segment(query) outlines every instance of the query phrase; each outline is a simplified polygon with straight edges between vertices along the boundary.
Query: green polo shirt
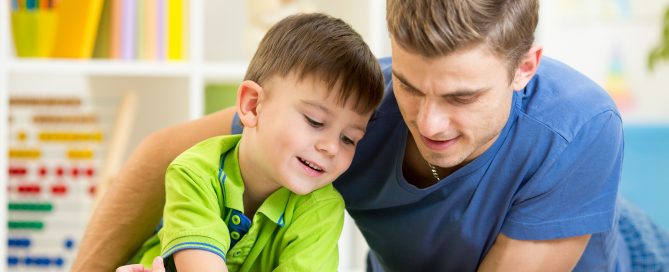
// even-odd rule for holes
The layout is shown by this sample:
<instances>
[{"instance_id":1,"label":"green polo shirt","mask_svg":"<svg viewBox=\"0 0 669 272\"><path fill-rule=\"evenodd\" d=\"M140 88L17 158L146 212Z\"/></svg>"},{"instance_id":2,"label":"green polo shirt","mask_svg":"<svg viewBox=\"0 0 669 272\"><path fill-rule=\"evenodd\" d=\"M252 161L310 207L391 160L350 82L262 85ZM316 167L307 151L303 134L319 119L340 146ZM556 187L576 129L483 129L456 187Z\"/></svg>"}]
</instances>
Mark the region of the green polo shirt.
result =
<instances>
[{"instance_id":1,"label":"green polo shirt","mask_svg":"<svg viewBox=\"0 0 669 272\"><path fill-rule=\"evenodd\" d=\"M284 188L278 189L263 202L251 220L244 216L243 196L244 186L238 163L238 156L240 135L214 137L199 143L178 156L168 167L166 175L166 202L163 217L163 225L157 235L148 240L131 261L149 267L153 258L161 253L165 259L182 249L197 249L209 251L224 259L230 271L336 271L338 263L338 240L343 226L344 200L331 184L306 195L297 195Z\"/></svg>"}]
</instances>

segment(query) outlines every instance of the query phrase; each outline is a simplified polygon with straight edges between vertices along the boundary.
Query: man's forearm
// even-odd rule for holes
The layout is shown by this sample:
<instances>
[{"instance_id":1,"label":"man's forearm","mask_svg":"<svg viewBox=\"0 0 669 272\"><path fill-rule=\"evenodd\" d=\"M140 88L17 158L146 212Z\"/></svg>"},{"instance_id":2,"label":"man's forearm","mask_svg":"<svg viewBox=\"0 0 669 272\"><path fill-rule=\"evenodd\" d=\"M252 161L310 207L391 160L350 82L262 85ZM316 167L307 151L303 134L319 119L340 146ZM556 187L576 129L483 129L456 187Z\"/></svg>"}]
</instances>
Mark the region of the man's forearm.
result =
<instances>
[{"instance_id":1,"label":"man's forearm","mask_svg":"<svg viewBox=\"0 0 669 272\"><path fill-rule=\"evenodd\" d=\"M155 153L159 150L150 136L138 147L114 180L96 209L87 228L73 267L73 271L113 271L119 266L124 264L136 250L151 234L161 217L164 204L164 175L165 169L170 160L166 159L159 160Z\"/></svg>"},{"instance_id":2,"label":"man's forearm","mask_svg":"<svg viewBox=\"0 0 669 272\"><path fill-rule=\"evenodd\" d=\"M73 271L114 271L118 266L123 265L152 233L161 217L165 200L164 181L165 170L171 161L182 152L196 143L210 137L223 134L229 134L234 110L226 109L199 119L171 127L155 133L143 140L124 165L93 214L80 246L77 257L73 265Z\"/></svg>"},{"instance_id":3,"label":"man's forearm","mask_svg":"<svg viewBox=\"0 0 669 272\"><path fill-rule=\"evenodd\" d=\"M559 239L526 241L513 239L503 234L499 234L494 244L483 260L478 270L479 272L500 271L572 271L580 259L589 241L591 235L585 235Z\"/></svg>"}]
</instances>

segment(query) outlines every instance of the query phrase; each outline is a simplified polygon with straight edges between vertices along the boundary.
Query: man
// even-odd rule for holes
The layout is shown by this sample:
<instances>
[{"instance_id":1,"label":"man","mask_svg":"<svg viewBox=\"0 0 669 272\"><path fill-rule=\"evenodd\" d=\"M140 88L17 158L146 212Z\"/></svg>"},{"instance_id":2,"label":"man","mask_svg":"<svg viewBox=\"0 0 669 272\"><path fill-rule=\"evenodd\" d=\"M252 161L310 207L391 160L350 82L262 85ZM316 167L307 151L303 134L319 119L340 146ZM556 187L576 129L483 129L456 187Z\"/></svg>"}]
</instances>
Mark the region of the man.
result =
<instances>
[{"instance_id":1,"label":"man","mask_svg":"<svg viewBox=\"0 0 669 272\"><path fill-rule=\"evenodd\" d=\"M617 193L623 154L623 135L620 115L608 95L590 80L563 64L541 56L542 47L532 46L538 17L538 0L496 1L489 0L419 1L387 0L387 17L392 46L392 59L380 60L386 79L386 97L372 119L351 166L334 184L344 197L347 208L370 246L368 269L374 271L547 271L627 271L631 269L629 248L617 229ZM85 238L75 269L107 269L122 264L159 221L163 198L162 178L167 163L181 151L201 139L216 135L239 131L231 111L224 111L156 133L143 142L133 155L94 216ZM96 256L105 256L106 260L96 260Z\"/></svg>"}]
</instances>

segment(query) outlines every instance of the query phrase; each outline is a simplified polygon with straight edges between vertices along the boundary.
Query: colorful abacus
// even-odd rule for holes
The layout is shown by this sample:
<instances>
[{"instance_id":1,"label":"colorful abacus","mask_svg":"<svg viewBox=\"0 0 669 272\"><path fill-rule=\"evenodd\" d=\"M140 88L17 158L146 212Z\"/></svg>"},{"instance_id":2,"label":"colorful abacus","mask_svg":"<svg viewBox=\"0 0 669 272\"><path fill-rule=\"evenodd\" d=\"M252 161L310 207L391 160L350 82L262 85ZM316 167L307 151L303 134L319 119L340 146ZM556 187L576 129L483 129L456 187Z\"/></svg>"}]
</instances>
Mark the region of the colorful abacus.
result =
<instances>
[{"instance_id":1,"label":"colorful abacus","mask_svg":"<svg viewBox=\"0 0 669 272\"><path fill-rule=\"evenodd\" d=\"M7 266L9 271L69 271L81 236L92 207L102 161L106 151L107 137L111 132L114 116L101 114L91 102L79 97L38 97L10 97L9 120L8 219Z\"/></svg>"}]
</instances>

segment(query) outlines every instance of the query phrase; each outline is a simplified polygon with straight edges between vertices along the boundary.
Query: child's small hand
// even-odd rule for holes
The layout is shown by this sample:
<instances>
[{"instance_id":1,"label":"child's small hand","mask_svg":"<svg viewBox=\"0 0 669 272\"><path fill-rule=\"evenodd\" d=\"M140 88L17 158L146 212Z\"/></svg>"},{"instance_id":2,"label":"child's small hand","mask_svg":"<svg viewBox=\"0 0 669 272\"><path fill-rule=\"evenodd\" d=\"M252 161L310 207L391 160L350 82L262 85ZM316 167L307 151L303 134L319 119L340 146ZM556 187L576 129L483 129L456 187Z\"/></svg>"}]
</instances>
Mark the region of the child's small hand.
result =
<instances>
[{"instance_id":1,"label":"child's small hand","mask_svg":"<svg viewBox=\"0 0 669 272\"><path fill-rule=\"evenodd\" d=\"M152 264L152 268L151 270L147 269L140 264L135 264L122 266L116 269L116 272L165 272L165 270L162 257L158 256L153 260Z\"/></svg>"}]
</instances>

